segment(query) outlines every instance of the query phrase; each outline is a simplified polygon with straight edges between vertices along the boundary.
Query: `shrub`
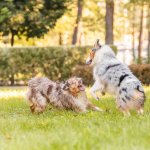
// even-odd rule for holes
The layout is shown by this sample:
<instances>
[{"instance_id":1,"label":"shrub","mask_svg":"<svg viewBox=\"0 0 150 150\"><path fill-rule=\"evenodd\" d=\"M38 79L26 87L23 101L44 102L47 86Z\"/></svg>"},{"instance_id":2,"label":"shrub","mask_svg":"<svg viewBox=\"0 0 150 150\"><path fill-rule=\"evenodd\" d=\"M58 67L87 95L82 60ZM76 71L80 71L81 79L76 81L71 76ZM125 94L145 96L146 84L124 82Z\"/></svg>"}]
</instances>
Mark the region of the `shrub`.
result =
<instances>
[{"instance_id":1,"label":"shrub","mask_svg":"<svg viewBox=\"0 0 150 150\"><path fill-rule=\"evenodd\" d=\"M53 80L63 80L69 77L70 76L75 65L77 64L82 65L85 61L84 57L86 56L87 52L91 47L86 46L84 47L73 47L69 46L71 47L44 47L46 48L38 47L17 48L0 48L0 78L1 84L10 84L11 82L11 85L16 84L20 84L23 80L23 84L27 82L29 78L39 75L44 75L48 77Z\"/></svg>"},{"instance_id":2,"label":"shrub","mask_svg":"<svg viewBox=\"0 0 150 150\"><path fill-rule=\"evenodd\" d=\"M129 66L134 75L144 84L146 85L150 85L150 64L133 64L135 65L131 65Z\"/></svg>"},{"instance_id":3,"label":"shrub","mask_svg":"<svg viewBox=\"0 0 150 150\"><path fill-rule=\"evenodd\" d=\"M85 78L85 83L90 85L92 76L91 71L89 71L88 67L83 67L81 66L85 64L85 59L86 57L89 53L89 49L93 48L90 46L76 47L78 46L69 46L67 47L26 47L22 48L22 47L18 48L14 47L15 48L0 48L0 85L4 85L12 84L10 85L19 84L26 84L28 80L32 77L37 76L46 76L53 80L64 80L70 76L76 74L73 72L76 72L77 76L81 76L81 77Z\"/></svg>"},{"instance_id":4,"label":"shrub","mask_svg":"<svg viewBox=\"0 0 150 150\"><path fill-rule=\"evenodd\" d=\"M92 68L88 66L84 65L79 65L81 66L77 65L72 71L72 76L77 76L82 78L84 83L84 84L88 85L92 85L94 81L93 82Z\"/></svg>"}]
</instances>

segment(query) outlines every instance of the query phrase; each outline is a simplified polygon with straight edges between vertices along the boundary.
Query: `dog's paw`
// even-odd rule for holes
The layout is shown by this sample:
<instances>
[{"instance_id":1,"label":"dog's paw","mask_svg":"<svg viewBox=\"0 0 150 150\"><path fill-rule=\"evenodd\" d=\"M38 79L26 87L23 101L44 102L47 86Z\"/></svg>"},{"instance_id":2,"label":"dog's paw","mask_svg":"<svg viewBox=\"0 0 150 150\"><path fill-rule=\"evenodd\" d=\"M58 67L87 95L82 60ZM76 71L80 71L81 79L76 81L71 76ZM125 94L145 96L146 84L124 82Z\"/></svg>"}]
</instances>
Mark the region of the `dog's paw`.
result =
<instances>
[{"instance_id":1,"label":"dog's paw","mask_svg":"<svg viewBox=\"0 0 150 150\"><path fill-rule=\"evenodd\" d=\"M104 112L104 110L98 107L95 107L95 111Z\"/></svg>"}]
</instances>

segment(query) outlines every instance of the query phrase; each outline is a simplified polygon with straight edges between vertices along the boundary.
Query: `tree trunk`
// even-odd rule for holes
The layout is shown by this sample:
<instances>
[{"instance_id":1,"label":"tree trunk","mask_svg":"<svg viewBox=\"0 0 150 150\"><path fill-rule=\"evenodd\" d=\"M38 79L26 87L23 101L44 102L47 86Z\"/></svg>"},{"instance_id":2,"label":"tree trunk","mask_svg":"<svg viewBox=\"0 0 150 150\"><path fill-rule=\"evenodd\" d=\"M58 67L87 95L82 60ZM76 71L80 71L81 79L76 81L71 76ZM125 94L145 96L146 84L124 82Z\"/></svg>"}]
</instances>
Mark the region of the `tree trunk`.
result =
<instances>
[{"instance_id":1,"label":"tree trunk","mask_svg":"<svg viewBox=\"0 0 150 150\"><path fill-rule=\"evenodd\" d=\"M135 52L135 37L134 39L135 35L135 32L133 27L132 36L132 51L133 61L134 63L136 59Z\"/></svg>"},{"instance_id":2,"label":"tree trunk","mask_svg":"<svg viewBox=\"0 0 150 150\"><path fill-rule=\"evenodd\" d=\"M81 19L82 15L82 14L83 0L78 0L77 3L77 7L78 9L76 22L73 34L72 41L72 45L75 45L77 43L77 39L79 27L79 23Z\"/></svg>"},{"instance_id":3,"label":"tree trunk","mask_svg":"<svg viewBox=\"0 0 150 150\"><path fill-rule=\"evenodd\" d=\"M63 33L59 32L59 45L62 45L62 34Z\"/></svg>"},{"instance_id":4,"label":"tree trunk","mask_svg":"<svg viewBox=\"0 0 150 150\"><path fill-rule=\"evenodd\" d=\"M144 7L143 2L142 0L141 12L140 23L139 37L138 51L138 62L139 64L142 63L141 56L142 45L142 41L143 27L143 15L144 15L143 11Z\"/></svg>"},{"instance_id":5,"label":"tree trunk","mask_svg":"<svg viewBox=\"0 0 150 150\"><path fill-rule=\"evenodd\" d=\"M150 30L148 33L148 46L147 50L148 56L148 63L150 63Z\"/></svg>"},{"instance_id":6,"label":"tree trunk","mask_svg":"<svg viewBox=\"0 0 150 150\"><path fill-rule=\"evenodd\" d=\"M11 74L10 81L11 86L13 86L15 81L14 78L14 74Z\"/></svg>"},{"instance_id":7,"label":"tree trunk","mask_svg":"<svg viewBox=\"0 0 150 150\"><path fill-rule=\"evenodd\" d=\"M113 44L113 22L114 8L114 1L112 0L106 0L106 10L105 23L106 21L105 28L106 32L105 41L106 44Z\"/></svg>"},{"instance_id":8,"label":"tree trunk","mask_svg":"<svg viewBox=\"0 0 150 150\"><path fill-rule=\"evenodd\" d=\"M133 18L132 23L132 53L133 57L133 61L134 63L136 59L135 52L135 6L133 6L133 16L132 20Z\"/></svg>"},{"instance_id":9,"label":"tree trunk","mask_svg":"<svg viewBox=\"0 0 150 150\"><path fill-rule=\"evenodd\" d=\"M80 45L84 45L84 36L83 25L81 21L80 20L79 27L80 31L79 31L77 43Z\"/></svg>"},{"instance_id":10,"label":"tree trunk","mask_svg":"<svg viewBox=\"0 0 150 150\"><path fill-rule=\"evenodd\" d=\"M147 54L147 60L148 58L147 63L149 63L150 65L150 5L149 3L148 12L147 21L148 35L148 41Z\"/></svg>"},{"instance_id":11,"label":"tree trunk","mask_svg":"<svg viewBox=\"0 0 150 150\"><path fill-rule=\"evenodd\" d=\"M14 44L14 36L15 36L13 32L11 32L11 44L12 48Z\"/></svg>"}]
</instances>

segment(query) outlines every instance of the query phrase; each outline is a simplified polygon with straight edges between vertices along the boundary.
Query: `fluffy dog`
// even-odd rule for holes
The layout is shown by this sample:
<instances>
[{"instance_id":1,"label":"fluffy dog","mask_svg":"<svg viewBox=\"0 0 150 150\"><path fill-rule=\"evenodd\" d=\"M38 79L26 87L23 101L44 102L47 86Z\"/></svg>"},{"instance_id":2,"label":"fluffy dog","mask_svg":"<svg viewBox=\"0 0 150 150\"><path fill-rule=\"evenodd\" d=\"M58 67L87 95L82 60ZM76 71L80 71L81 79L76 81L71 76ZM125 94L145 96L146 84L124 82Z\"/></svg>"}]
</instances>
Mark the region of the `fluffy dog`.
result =
<instances>
[{"instance_id":1,"label":"fluffy dog","mask_svg":"<svg viewBox=\"0 0 150 150\"><path fill-rule=\"evenodd\" d=\"M32 78L28 83L28 88L27 97L28 101L32 104L30 106L31 112L37 112L39 113L44 111L48 103L49 103L53 106L60 109L68 109L72 110L76 112L84 112L88 109L91 109L97 111L101 111L101 109L95 106L90 102L87 100L85 89L81 78L73 77L69 79L63 84L59 84L52 81L47 78L43 77L41 78Z\"/></svg>"},{"instance_id":2,"label":"fluffy dog","mask_svg":"<svg viewBox=\"0 0 150 150\"><path fill-rule=\"evenodd\" d=\"M109 46L105 45L100 45L99 40L97 40L94 45L94 46L90 52L90 56L87 58L86 63L93 66L93 75L95 80L94 84L90 90L91 95L96 99L100 99L96 96L95 92L99 90L104 94L104 92L108 92L112 94L116 95L116 102L119 109L125 114L131 115L130 114L130 110L133 109L137 110L138 113L141 114L143 113L143 110L145 98L145 94L142 86L140 81L136 78L127 66L119 61L116 57L114 52L113 51Z\"/></svg>"}]
</instances>

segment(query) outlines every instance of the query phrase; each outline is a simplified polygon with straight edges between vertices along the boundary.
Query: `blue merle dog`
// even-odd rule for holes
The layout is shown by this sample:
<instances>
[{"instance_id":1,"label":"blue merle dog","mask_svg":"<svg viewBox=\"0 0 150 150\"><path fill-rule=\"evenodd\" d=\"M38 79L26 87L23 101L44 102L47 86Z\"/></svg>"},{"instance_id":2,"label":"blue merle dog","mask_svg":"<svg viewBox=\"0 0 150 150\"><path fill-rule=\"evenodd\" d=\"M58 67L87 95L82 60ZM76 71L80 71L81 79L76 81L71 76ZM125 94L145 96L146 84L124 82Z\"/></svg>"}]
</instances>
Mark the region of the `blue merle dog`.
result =
<instances>
[{"instance_id":1,"label":"blue merle dog","mask_svg":"<svg viewBox=\"0 0 150 150\"><path fill-rule=\"evenodd\" d=\"M94 45L94 46L90 52L90 56L86 59L86 64L93 66L93 75L95 80L94 84L90 90L91 95L96 99L98 100L100 98L94 93L99 90L103 95L106 92L116 95L116 99L117 107L125 114L126 114L130 115L130 111L131 109L135 109L139 114L143 114L143 110L145 98L145 95L144 90L141 83L133 74L128 67L128 66L122 63L116 58L115 54L111 48L109 46L105 45L100 45L99 40L97 40Z\"/></svg>"}]
</instances>

